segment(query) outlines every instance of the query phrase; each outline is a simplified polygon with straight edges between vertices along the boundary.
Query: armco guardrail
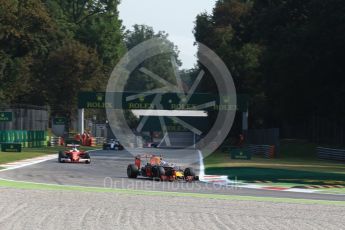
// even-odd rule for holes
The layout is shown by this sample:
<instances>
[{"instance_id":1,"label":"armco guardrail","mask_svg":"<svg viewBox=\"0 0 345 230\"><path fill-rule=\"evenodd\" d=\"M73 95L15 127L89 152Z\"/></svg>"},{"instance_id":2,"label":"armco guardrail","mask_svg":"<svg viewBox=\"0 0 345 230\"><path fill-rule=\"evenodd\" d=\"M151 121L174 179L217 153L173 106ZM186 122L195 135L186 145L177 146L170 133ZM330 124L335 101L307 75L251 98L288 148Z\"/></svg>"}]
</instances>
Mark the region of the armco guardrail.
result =
<instances>
[{"instance_id":1,"label":"armco guardrail","mask_svg":"<svg viewBox=\"0 0 345 230\"><path fill-rule=\"evenodd\" d=\"M345 149L334 149L321 147L317 147L316 151L317 149L318 158L326 160L332 160L341 161L345 161Z\"/></svg>"},{"instance_id":2,"label":"armco guardrail","mask_svg":"<svg viewBox=\"0 0 345 230\"><path fill-rule=\"evenodd\" d=\"M265 157L266 158L274 158L275 156L275 146L273 145L248 145L247 148L248 152L252 154L253 155L260 155Z\"/></svg>"}]
</instances>

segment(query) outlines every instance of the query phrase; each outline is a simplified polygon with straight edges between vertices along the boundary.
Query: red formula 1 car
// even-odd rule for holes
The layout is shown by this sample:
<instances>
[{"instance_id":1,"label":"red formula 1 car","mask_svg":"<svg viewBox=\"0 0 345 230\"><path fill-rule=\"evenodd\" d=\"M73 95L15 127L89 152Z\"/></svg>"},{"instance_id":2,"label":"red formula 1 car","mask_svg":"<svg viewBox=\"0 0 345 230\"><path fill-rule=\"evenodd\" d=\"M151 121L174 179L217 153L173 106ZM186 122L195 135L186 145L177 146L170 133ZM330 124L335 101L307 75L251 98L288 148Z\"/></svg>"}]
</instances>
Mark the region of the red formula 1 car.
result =
<instances>
[{"instance_id":1,"label":"red formula 1 car","mask_svg":"<svg viewBox=\"0 0 345 230\"><path fill-rule=\"evenodd\" d=\"M76 145L68 145L66 146L71 148L70 149L65 151L59 151L58 155L58 159L59 163L84 163L89 164L91 163L91 159L89 153L85 151L83 151L76 149L80 146Z\"/></svg>"},{"instance_id":2,"label":"red formula 1 car","mask_svg":"<svg viewBox=\"0 0 345 230\"><path fill-rule=\"evenodd\" d=\"M164 181L169 181L182 180L190 182L199 179L195 174L194 170L191 168L182 169L176 165L168 163L163 160L161 156L151 155L144 154L146 155L139 155L135 157L135 164L129 164L127 168L127 176L130 178L136 178L140 176L156 179Z\"/></svg>"}]
</instances>

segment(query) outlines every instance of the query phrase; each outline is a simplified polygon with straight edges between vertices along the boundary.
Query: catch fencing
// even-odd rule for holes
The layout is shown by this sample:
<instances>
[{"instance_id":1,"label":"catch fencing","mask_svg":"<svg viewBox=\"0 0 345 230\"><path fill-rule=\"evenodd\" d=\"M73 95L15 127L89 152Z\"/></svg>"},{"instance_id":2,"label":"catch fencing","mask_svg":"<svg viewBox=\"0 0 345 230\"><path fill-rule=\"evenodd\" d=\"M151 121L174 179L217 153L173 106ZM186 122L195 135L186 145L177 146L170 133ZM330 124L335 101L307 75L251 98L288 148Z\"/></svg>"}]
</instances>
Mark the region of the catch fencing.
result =
<instances>
[{"instance_id":1,"label":"catch fencing","mask_svg":"<svg viewBox=\"0 0 345 230\"><path fill-rule=\"evenodd\" d=\"M168 132L163 138L159 144L158 147L163 148L173 147L174 148L185 148L192 147L194 148L196 141L196 136L194 133L190 132ZM167 144L167 139L169 139L170 145Z\"/></svg>"},{"instance_id":2,"label":"catch fencing","mask_svg":"<svg viewBox=\"0 0 345 230\"><path fill-rule=\"evenodd\" d=\"M0 130L18 130L41 131L45 131L48 129L49 121L48 108L44 106L39 106L27 105L15 104L17 105L4 106L0 106L0 112L11 112L13 117L12 116L12 121L4 122L0 122Z\"/></svg>"},{"instance_id":3,"label":"catch fencing","mask_svg":"<svg viewBox=\"0 0 345 230\"><path fill-rule=\"evenodd\" d=\"M281 125L281 134L282 138L287 139L296 139L307 140L311 142L316 143L321 146L323 145L340 146L345 146L345 121L344 116L339 113L329 111L323 115L319 115L315 114L298 123L290 124L289 123Z\"/></svg>"},{"instance_id":4,"label":"catch fencing","mask_svg":"<svg viewBox=\"0 0 345 230\"><path fill-rule=\"evenodd\" d=\"M275 155L279 155L280 141L280 130L277 128L272 128L270 129L254 129L246 130L244 133L245 138L245 142L247 145L260 146L274 146L274 149ZM258 147L259 151L263 151L261 150L267 147Z\"/></svg>"}]
</instances>

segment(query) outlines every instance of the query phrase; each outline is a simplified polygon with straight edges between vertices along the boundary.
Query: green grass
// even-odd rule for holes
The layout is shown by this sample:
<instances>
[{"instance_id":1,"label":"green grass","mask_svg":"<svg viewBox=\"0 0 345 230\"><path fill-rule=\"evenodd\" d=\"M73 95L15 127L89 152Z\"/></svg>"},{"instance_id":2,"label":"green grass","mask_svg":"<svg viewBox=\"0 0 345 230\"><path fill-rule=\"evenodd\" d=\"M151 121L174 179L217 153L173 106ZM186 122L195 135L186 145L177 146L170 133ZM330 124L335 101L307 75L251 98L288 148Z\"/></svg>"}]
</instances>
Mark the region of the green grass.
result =
<instances>
[{"instance_id":1,"label":"green grass","mask_svg":"<svg viewBox=\"0 0 345 230\"><path fill-rule=\"evenodd\" d=\"M217 174L228 175L230 179L237 177L237 180L253 181L262 180L266 180L274 182L287 182L297 184L302 184L323 185L332 184L345 185L345 173L331 173L317 172L298 170L277 169L273 168L247 167L221 167L217 168L207 168L206 173L209 174Z\"/></svg>"},{"instance_id":2,"label":"green grass","mask_svg":"<svg viewBox=\"0 0 345 230\"><path fill-rule=\"evenodd\" d=\"M322 189L318 190L318 192L328 194L339 194L344 195L345 193L345 188L329 188L327 189Z\"/></svg>"},{"instance_id":3,"label":"green grass","mask_svg":"<svg viewBox=\"0 0 345 230\"><path fill-rule=\"evenodd\" d=\"M345 206L345 202L343 201L312 200L306 199L279 198L267 197L238 196L234 195L209 194L195 193L166 192L157 191L137 190L128 189L108 188L87 187L77 186L68 186L47 184L43 184L27 182L21 182L5 180L0 179L0 187L7 188L25 189L32 190L37 190L70 191L85 192L108 193L124 194L135 195L158 196L169 197L188 197L206 199L230 200L237 201L253 201L266 202L285 203L308 204L335 205Z\"/></svg>"},{"instance_id":4,"label":"green grass","mask_svg":"<svg viewBox=\"0 0 345 230\"><path fill-rule=\"evenodd\" d=\"M13 162L21 160L33 158L46 155L53 154L57 154L59 150L64 150L67 148L58 146L59 147L52 147L32 148L24 148L23 147L22 152L0 152L0 164L4 164ZM98 148L92 147L82 147L79 149L84 150L93 150Z\"/></svg>"},{"instance_id":5,"label":"green grass","mask_svg":"<svg viewBox=\"0 0 345 230\"><path fill-rule=\"evenodd\" d=\"M300 141L285 140L281 142L280 155L274 159L267 159L259 157L253 157L252 160L231 160L228 152L215 152L204 160L207 174L218 174L227 175L231 178L237 177L238 180L254 181L255 180L267 180L282 183L315 184L315 185L330 184L336 184L345 185L345 164L337 162L331 162L318 159L315 152L316 145L311 143Z\"/></svg>"}]
</instances>

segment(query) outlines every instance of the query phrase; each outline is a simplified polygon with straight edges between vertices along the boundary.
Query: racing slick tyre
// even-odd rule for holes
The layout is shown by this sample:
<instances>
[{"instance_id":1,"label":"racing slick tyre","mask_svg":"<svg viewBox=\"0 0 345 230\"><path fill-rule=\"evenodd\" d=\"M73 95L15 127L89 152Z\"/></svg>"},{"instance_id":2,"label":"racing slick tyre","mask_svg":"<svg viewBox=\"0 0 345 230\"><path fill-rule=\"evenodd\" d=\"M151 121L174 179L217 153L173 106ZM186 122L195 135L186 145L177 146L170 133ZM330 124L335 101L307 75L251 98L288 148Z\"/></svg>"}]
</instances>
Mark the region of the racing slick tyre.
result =
<instances>
[{"instance_id":1,"label":"racing slick tyre","mask_svg":"<svg viewBox=\"0 0 345 230\"><path fill-rule=\"evenodd\" d=\"M165 170L165 175L169 177L172 177L173 175L173 170L171 169L167 169L169 170Z\"/></svg>"},{"instance_id":2,"label":"racing slick tyre","mask_svg":"<svg viewBox=\"0 0 345 230\"><path fill-rule=\"evenodd\" d=\"M88 159L89 160L84 163L89 164L91 163L91 159L89 154L87 151L84 156L84 159Z\"/></svg>"},{"instance_id":3,"label":"racing slick tyre","mask_svg":"<svg viewBox=\"0 0 345 230\"><path fill-rule=\"evenodd\" d=\"M153 177L161 179L162 176L165 176L165 171L164 167L160 166L156 166L152 168Z\"/></svg>"},{"instance_id":4,"label":"racing slick tyre","mask_svg":"<svg viewBox=\"0 0 345 230\"><path fill-rule=\"evenodd\" d=\"M165 171L164 167L160 166L158 166L158 175L159 179L160 177L165 175Z\"/></svg>"},{"instance_id":5,"label":"racing slick tyre","mask_svg":"<svg viewBox=\"0 0 345 230\"><path fill-rule=\"evenodd\" d=\"M195 173L193 169L194 168L186 168L184 171L184 176L186 177L191 176L195 177Z\"/></svg>"},{"instance_id":6,"label":"racing slick tyre","mask_svg":"<svg viewBox=\"0 0 345 230\"><path fill-rule=\"evenodd\" d=\"M60 163L64 163L64 160L63 159L68 157L62 152L64 151L59 151L58 156L58 162Z\"/></svg>"},{"instance_id":7,"label":"racing slick tyre","mask_svg":"<svg viewBox=\"0 0 345 230\"><path fill-rule=\"evenodd\" d=\"M137 166L133 164L129 164L131 165L128 165L127 170L127 174L128 178L137 178L138 174L139 174L139 170Z\"/></svg>"}]
</instances>

